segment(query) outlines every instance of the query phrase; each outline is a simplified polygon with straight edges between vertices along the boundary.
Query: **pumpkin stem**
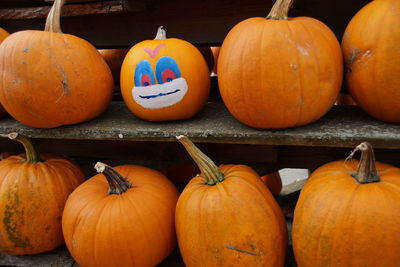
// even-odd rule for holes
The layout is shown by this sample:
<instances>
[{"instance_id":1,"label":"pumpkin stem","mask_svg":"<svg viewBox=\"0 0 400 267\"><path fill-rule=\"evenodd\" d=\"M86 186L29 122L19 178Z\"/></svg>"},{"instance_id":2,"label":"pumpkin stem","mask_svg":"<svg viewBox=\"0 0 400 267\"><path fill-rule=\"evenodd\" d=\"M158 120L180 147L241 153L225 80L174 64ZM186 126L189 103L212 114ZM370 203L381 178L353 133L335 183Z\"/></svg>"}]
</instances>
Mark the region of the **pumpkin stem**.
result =
<instances>
[{"instance_id":1,"label":"pumpkin stem","mask_svg":"<svg viewBox=\"0 0 400 267\"><path fill-rule=\"evenodd\" d=\"M288 20L288 13L291 6L293 2L293 0L276 0L276 1L272 8L270 12L267 16L267 19L280 20Z\"/></svg>"},{"instance_id":2,"label":"pumpkin stem","mask_svg":"<svg viewBox=\"0 0 400 267\"><path fill-rule=\"evenodd\" d=\"M42 162L40 155L36 150L33 144L29 138L23 135L19 134L15 132L12 132L7 135L9 139L19 142L24 146L26 157L25 161L31 163L35 163Z\"/></svg>"},{"instance_id":3,"label":"pumpkin stem","mask_svg":"<svg viewBox=\"0 0 400 267\"><path fill-rule=\"evenodd\" d=\"M45 27L45 31L58 33L62 33L60 23L61 9L64 4L66 0L55 0L51 9L47 17Z\"/></svg>"},{"instance_id":4,"label":"pumpkin stem","mask_svg":"<svg viewBox=\"0 0 400 267\"><path fill-rule=\"evenodd\" d=\"M363 142L355 148L346 160L351 159L357 151L361 151L361 156L358 167L356 172L353 176L359 183L364 184L368 183L379 182L380 178L377 170L376 169L374 152L371 144L367 142Z\"/></svg>"},{"instance_id":5,"label":"pumpkin stem","mask_svg":"<svg viewBox=\"0 0 400 267\"><path fill-rule=\"evenodd\" d=\"M124 177L111 167L101 162L97 162L95 165L95 168L98 173L103 173L109 185L109 189L108 194L121 194L127 191L128 189L132 187L132 184Z\"/></svg>"},{"instance_id":6,"label":"pumpkin stem","mask_svg":"<svg viewBox=\"0 0 400 267\"><path fill-rule=\"evenodd\" d=\"M154 40L158 40L167 39L166 35L166 31L163 28L163 26L159 26L157 30L157 32L156 36Z\"/></svg>"},{"instance_id":7,"label":"pumpkin stem","mask_svg":"<svg viewBox=\"0 0 400 267\"><path fill-rule=\"evenodd\" d=\"M205 183L209 185L214 185L224 180L224 176L222 172L215 164L212 160L197 148L190 139L185 136L181 135L176 137L179 141L185 148L195 162L198 166L205 179Z\"/></svg>"}]
</instances>

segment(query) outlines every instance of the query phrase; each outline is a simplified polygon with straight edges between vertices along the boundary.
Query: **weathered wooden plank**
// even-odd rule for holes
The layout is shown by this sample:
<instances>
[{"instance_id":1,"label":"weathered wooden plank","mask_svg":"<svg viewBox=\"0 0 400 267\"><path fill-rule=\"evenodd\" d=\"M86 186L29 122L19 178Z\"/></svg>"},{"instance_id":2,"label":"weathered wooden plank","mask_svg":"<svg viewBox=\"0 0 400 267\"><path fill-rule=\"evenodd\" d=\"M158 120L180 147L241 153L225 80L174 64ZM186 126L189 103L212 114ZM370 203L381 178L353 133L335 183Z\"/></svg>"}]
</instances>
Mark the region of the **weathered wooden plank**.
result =
<instances>
[{"instance_id":1,"label":"weathered wooden plank","mask_svg":"<svg viewBox=\"0 0 400 267\"><path fill-rule=\"evenodd\" d=\"M168 36L180 38L199 45L221 44L228 31L237 23L249 17L265 17L275 0L223 0L215 1L211 0L195 1L178 0L164 1L156 0L154 1L146 1L145 7L142 11L119 14L107 14L92 16L66 17L62 18L61 23L64 32L76 35L87 40L100 48L107 48L130 47L134 44L145 39L153 39L158 25L164 25L167 30ZM351 18L360 8L370 1L368 0L356 0L352 1L338 0L296 0L290 16L309 16L319 19L328 25L340 39L347 24ZM29 20L13 19L11 20L1 20L0 26L11 32L27 29L34 29L41 30L44 26L44 19Z\"/></svg>"},{"instance_id":2,"label":"weathered wooden plank","mask_svg":"<svg viewBox=\"0 0 400 267\"><path fill-rule=\"evenodd\" d=\"M222 103L210 103L196 116L188 120L172 122L161 122L157 123L140 120L128 110L123 102L113 102L106 113L91 121L79 124L51 129L37 129L23 125L9 117L0 118L0 133L7 133L13 131L18 131L34 138L73 140L109 140L132 141L155 141L176 142L175 136L183 134L191 137L195 142L212 143L225 143L271 145L302 146L342 147L353 148L363 141L369 141L376 148L400 149L400 125L385 123L372 118L356 106L336 106L318 121L302 127L278 130L260 130L251 128L242 124L233 117Z\"/></svg>"}]
</instances>

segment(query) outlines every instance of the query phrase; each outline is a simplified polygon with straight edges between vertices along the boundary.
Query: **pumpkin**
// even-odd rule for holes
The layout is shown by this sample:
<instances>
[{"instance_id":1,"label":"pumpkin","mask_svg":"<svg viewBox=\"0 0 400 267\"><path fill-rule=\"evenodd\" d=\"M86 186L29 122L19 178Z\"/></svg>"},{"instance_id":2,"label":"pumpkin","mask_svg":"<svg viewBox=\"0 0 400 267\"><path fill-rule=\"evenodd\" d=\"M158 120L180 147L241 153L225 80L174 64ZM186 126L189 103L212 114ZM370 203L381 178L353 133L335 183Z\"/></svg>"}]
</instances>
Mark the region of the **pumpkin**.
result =
<instances>
[{"instance_id":1,"label":"pumpkin","mask_svg":"<svg viewBox=\"0 0 400 267\"><path fill-rule=\"evenodd\" d=\"M333 105L341 87L343 67L340 45L332 31L324 23L309 17L288 18L287 16L292 0L277 0L267 18L255 17L244 20L232 28L224 40L220 50L218 62L218 82L221 95L223 101L232 115L241 122L251 127L258 128L286 128L304 125L312 122L323 116Z\"/></svg>"},{"instance_id":2,"label":"pumpkin","mask_svg":"<svg viewBox=\"0 0 400 267\"><path fill-rule=\"evenodd\" d=\"M193 162L185 162L177 164L176 164L164 169L163 170L162 172L173 182L177 184L183 184L188 182L188 181L199 173L199 169L197 165Z\"/></svg>"},{"instance_id":3,"label":"pumpkin","mask_svg":"<svg viewBox=\"0 0 400 267\"><path fill-rule=\"evenodd\" d=\"M176 245L176 238L174 226L174 215L178 192L172 183L163 175L159 172L148 168L132 165L123 165L112 168L102 163L97 163L95 167L99 174L88 180L77 188L70 196L66 204L62 220L63 230L66 245L72 256L81 266L109 267L113 266L117 267L134 266L142 267L155 266L168 256Z\"/></svg>"},{"instance_id":4,"label":"pumpkin","mask_svg":"<svg viewBox=\"0 0 400 267\"><path fill-rule=\"evenodd\" d=\"M274 198L255 171L246 165L222 165L218 167L205 155L185 136L179 136L178 139L184 146L201 170L201 174L191 179L179 197L176 209L176 217L175 221L179 248L186 266L284 266L287 241L287 231L285 221L281 210Z\"/></svg>"},{"instance_id":5,"label":"pumpkin","mask_svg":"<svg viewBox=\"0 0 400 267\"><path fill-rule=\"evenodd\" d=\"M124 100L127 106L133 114L142 119L152 121L181 120L186 119L191 117L200 111L207 101L210 89L210 79L209 70L203 57L197 48L188 42L177 38L166 38L166 33L160 26L155 40L145 40L133 46L129 51L124 60L121 70L121 92Z\"/></svg>"},{"instance_id":6,"label":"pumpkin","mask_svg":"<svg viewBox=\"0 0 400 267\"><path fill-rule=\"evenodd\" d=\"M54 249L64 243L61 226L61 219L64 206L68 196L85 178L83 173L77 165L60 155L41 153L37 153L29 139L16 133L9 133L9 138L24 144L26 153L8 156L0 161L0 252L8 254L37 254Z\"/></svg>"},{"instance_id":7,"label":"pumpkin","mask_svg":"<svg viewBox=\"0 0 400 267\"><path fill-rule=\"evenodd\" d=\"M279 194L282 189L282 182L281 177L279 173L279 171L275 171L275 172L267 174L264 175L260 177L261 179L271 192L274 196L280 195Z\"/></svg>"},{"instance_id":8,"label":"pumpkin","mask_svg":"<svg viewBox=\"0 0 400 267\"><path fill-rule=\"evenodd\" d=\"M120 72L123 61L129 49L98 49L99 52L109 67L112 73L114 83L119 84L120 76Z\"/></svg>"},{"instance_id":9,"label":"pumpkin","mask_svg":"<svg viewBox=\"0 0 400 267\"><path fill-rule=\"evenodd\" d=\"M335 103L335 105L357 105L357 104L349 93L340 93Z\"/></svg>"},{"instance_id":10,"label":"pumpkin","mask_svg":"<svg viewBox=\"0 0 400 267\"><path fill-rule=\"evenodd\" d=\"M59 22L61 8L65 0L56 0L47 18L45 31L37 31L31 30L21 31L11 34L0 46L0 101L9 114L17 120L29 126L40 128L51 128L63 125L77 123L92 119L100 114L107 108L113 93L113 81L111 71L95 47L84 40L75 36L62 33Z\"/></svg>"},{"instance_id":11,"label":"pumpkin","mask_svg":"<svg viewBox=\"0 0 400 267\"><path fill-rule=\"evenodd\" d=\"M9 36L9 33L0 27L0 45L1 43L5 38ZM0 116L4 115L5 113L6 115L6 112L0 102Z\"/></svg>"},{"instance_id":12,"label":"pumpkin","mask_svg":"<svg viewBox=\"0 0 400 267\"><path fill-rule=\"evenodd\" d=\"M399 19L400 13L400 2L395 0L379 0L372 1L361 9L351 20L347 26L342 39L342 46L344 58L346 65L346 83L350 93L360 107L370 115L378 119L388 122L400 122L400 93L399 95L400 82L398 78L400 75L400 23Z\"/></svg>"},{"instance_id":13,"label":"pumpkin","mask_svg":"<svg viewBox=\"0 0 400 267\"><path fill-rule=\"evenodd\" d=\"M218 59L220 50L220 46L211 46L211 50L214 58L214 65L212 71L215 74L217 74Z\"/></svg>"},{"instance_id":14,"label":"pumpkin","mask_svg":"<svg viewBox=\"0 0 400 267\"><path fill-rule=\"evenodd\" d=\"M293 227L293 249L298 266L399 266L400 258L398 251L400 244L400 169L386 164L375 161L372 146L367 143L361 143L356 150L362 150L361 161L335 161L322 166L313 172L303 188L295 207Z\"/></svg>"},{"instance_id":15,"label":"pumpkin","mask_svg":"<svg viewBox=\"0 0 400 267\"><path fill-rule=\"evenodd\" d=\"M204 58L207 64L209 71L210 74L213 69L214 65L214 56L210 46L199 46L197 47L200 52Z\"/></svg>"}]
</instances>

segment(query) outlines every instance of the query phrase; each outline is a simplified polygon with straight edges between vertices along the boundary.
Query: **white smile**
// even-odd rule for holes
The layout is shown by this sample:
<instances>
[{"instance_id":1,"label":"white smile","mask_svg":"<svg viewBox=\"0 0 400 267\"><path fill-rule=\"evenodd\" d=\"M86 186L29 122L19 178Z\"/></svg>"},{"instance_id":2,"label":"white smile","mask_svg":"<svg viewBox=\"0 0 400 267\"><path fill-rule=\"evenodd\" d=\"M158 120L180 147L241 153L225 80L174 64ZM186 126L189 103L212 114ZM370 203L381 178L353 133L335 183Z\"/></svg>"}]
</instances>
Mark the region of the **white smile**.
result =
<instances>
[{"instance_id":1,"label":"white smile","mask_svg":"<svg viewBox=\"0 0 400 267\"><path fill-rule=\"evenodd\" d=\"M152 109L156 109L170 106L175 104L182 100L186 93L188 88L187 83L185 79L181 77L173 80L169 82L162 84L156 84L148 86L137 86L133 87L132 92L133 97L136 102L142 107Z\"/></svg>"}]
</instances>

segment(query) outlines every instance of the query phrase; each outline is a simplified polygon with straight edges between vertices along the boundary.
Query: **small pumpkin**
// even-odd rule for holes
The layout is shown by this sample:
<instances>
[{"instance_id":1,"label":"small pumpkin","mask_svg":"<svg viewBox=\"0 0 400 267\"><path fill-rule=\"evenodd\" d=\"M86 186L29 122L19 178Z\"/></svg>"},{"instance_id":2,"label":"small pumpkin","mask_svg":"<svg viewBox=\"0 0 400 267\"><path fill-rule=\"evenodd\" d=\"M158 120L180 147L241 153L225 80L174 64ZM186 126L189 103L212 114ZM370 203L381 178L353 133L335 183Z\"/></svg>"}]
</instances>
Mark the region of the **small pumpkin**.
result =
<instances>
[{"instance_id":1,"label":"small pumpkin","mask_svg":"<svg viewBox=\"0 0 400 267\"><path fill-rule=\"evenodd\" d=\"M223 101L232 115L242 123L255 128L286 128L304 125L315 121L324 115L333 105L341 87L343 67L340 45L333 32L322 22L309 17L288 18L288 13L292 0L277 0L267 18L258 17L246 19L233 27L225 38L221 47L218 62L218 84Z\"/></svg>"},{"instance_id":2,"label":"small pumpkin","mask_svg":"<svg viewBox=\"0 0 400 267\"><path fill-rule=\"evenodd\" d=\"M61 226L61 218L64 206L68 196L85 178L83 173L77 165L60 155L53 154L37 153L29 139L16 133L10 133L8 137L23 144L26 150L26 154L12 155L0 160L0 252L7 254L36 254L52 250L64 243Z\"/></svg>"},{"instance_id":3,"label":"small pumpkin","mask_svg":"<svg viewBox=\"0 0 400 267\"><path fill-rule=\"evenodd\" d=\"M5 30L0 27L0 45L4 39L9 36L9 33ZM5 113L6 115L6 111L5 111L3 106L2 106L0 102L0 116L4 115Z\"/></svg>"},{"instance_id":4,"label":"small pumpkin","mask_svg":"<svg viewBox=\"0 0 400 267\"><path fill-rule=\"evenodd\" d=\"M209 69L210 74L211 73L213 69L214 65L214 56L210 46L199 46L197 47L200 52L204 58L206 62Z\"/></svg>"},{"instance_id":5,"label":"small pumpkin","mask_svg":"<svg viewBox=\"0 0 400 267\"><path fill-rule=\"evenodd\" d=\"M176 209L176 228L179 247L186 266L284 266L287 241L287 231L285 221L281 209L270 192L253 169L244 165L222 165L218 167L205 155L185 136L179 136L178 139L184 146L201 170L201 174L193 178L187 185L179 197Z\"/></svg>"},{"instance_id":6,"label":"small pumpkin","mask_svg":"<svg viewBox=\"0 0 400 267\"><path fill-rule=\"evenodd\" d=\"M73 35L63 34L60 27L60 11L65 0L56 0L47 18L45 31L28 30L16 32L7 37L0 46L0 101L9 114L17 120L29 126L40 128L51 128L69 124L74 124L92 119L102 113L109 105L113 92L113 81L111 71L95 47L86 41Z\"/></svg>"},{"instance_id":7,"label":"small pumpkin","mask_svg":"<svg viewBox=\"0 0 400 267\"><path fill-rule=\"evenodd\" d=\"M119 84L120 77L120 73L123 61L129 49L98 49L99 52L109 67L112 73L113 79L115 84Z\"/></svg>"},{"instance_id":8,"label":"small pumpkin","mask_svg":"<svg viewBox=\"0 0 400 267\"><path fill-rule=\"evenodd\" d=\"M212 71L212 73L217 74L218 63L218 59L220 50L220 46L211 46L211 50L214 58L214 65Z\"/></svg>"},{"instance_id":9,"label":"small pumpkin","mask_svg":"<svg viewBox=\"0 0 400 267\"><path fill-rule=\"evenodd\" d=\"M279 171L275 171L275 172L267 174L264 175L260 177L262 181L266 184L268 188L274 196L280 195L279 194L282 189L282 182L281 177Z\"/></svg>"},{"instance_id":10,"label":"small pumpkin","mask_svg":"<svg viewBox=\"0 0 400 267\"><path fill-rule=\"evenodd\" d=\"M345 78L348 89L353 98L362 109L375 118L388 122L400 123L400 96L399 92L400 84L399 78L400 74L400 23L399 19L400 15L400 2L396 0L377 0L369 3L360 10L357 13L350 21L345 30L342 41L342 47L344 58L346 65L346 73Z\"/></svg>"},{"instance_id":11,"label":"small pumpkin","mask_svg":"<svg viewBox=\"0 0 400 267\"><path fill-rule=\"evenodd\" d=\"M203 57L197 48L188 42L177 38L166 38L166 32L160 27L155 39L143 41L133 46L125 57L121 70L121 92L124 100L127 106L133 114L142 119L152 121L181 120L186 119L191 117L200 111L207 101L210 89L210 79L209 70Z\"/></svg>"},{"instance_id":12,"label":"small pumpkin","mask_svg":"<svg viewBox=\"0 0 400 267\"><path fill-rule=\"evenodd\" d=\"M108 267L113 266L117 267L134 266L140 267L155 266L170 254L176 244L176 238L174 224L174 215L178 192L174 185L163 175L159 172L148 168L132 165L123 165L112 168L104 163L97 163L95 167L99 174L91 178L77 188L69 197L65 207L62 222L65 241L68 249L73 257L81 266L90 267Z\"/></svg>"},{"instance_id":13,"label":"small pumpkin","mask_svg":"<svg viewBox=\"0 0 400 267\"><path fill-rule=\"evenodd\" d=\"M393 166L375 161L372 146L368 143L361 143L355 151L361 150L361 159L349 161L335 161L322 166L313 172L303 188L295 208L293 227L293 249L298 266L398 266L400 262L400 255L398 251L400 244L400 169Z\"/></svg>"}]
</instances>

